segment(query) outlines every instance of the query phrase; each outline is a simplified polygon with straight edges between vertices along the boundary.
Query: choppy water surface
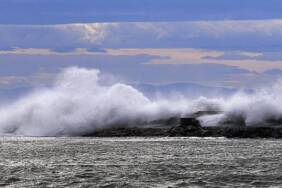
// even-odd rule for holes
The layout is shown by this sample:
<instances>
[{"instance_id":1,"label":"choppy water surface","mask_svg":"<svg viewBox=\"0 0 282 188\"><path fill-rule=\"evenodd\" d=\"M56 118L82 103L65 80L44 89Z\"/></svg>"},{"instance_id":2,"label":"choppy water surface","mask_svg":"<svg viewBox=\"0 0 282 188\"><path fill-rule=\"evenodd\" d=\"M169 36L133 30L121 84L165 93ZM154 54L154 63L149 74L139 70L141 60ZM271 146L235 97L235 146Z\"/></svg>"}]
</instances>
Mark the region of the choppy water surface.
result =
<instances>
[{"instance_id":1,"label":"choppy water surface","mask_svg":"<svg viewBox=\"0 0 282 188\"><path fill-rule=\"evenodd\" d=\"M282 144L281 140L252 140L248 139L242 140L217 138L217 139L183 138L41 138L19 137L2 137L0 143L0 185L11 187L105 187L201 187L209 186L214 187L228 187L232 186L255 187L282 186Z\"/></svg>"}]
</instances>

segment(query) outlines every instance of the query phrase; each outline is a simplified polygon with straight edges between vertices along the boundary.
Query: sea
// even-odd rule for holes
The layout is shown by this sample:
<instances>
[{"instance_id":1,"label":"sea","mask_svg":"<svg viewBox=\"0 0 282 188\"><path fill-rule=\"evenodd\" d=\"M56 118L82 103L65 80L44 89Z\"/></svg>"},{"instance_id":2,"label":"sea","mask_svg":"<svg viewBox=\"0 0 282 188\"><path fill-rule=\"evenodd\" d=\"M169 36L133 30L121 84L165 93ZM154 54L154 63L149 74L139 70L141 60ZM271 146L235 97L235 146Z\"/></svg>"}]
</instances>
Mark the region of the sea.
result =
<instances>
[{"instance_id":1,"label":"sea","mask_svg":"<svg viewBox=\"0 0 282 188\"><path fill-rule=\"evenodd\" d=\"M282 187L282 141L273 139L237 139L215 138L184 138L180 137L174 138L167 137L153 138L134 137L128 138L100 138L60 137L22 137L2 136L0 140L0 187L103 187L107 188L122 187L162 187L243 187Z\"/></svg>"}]
</instances>

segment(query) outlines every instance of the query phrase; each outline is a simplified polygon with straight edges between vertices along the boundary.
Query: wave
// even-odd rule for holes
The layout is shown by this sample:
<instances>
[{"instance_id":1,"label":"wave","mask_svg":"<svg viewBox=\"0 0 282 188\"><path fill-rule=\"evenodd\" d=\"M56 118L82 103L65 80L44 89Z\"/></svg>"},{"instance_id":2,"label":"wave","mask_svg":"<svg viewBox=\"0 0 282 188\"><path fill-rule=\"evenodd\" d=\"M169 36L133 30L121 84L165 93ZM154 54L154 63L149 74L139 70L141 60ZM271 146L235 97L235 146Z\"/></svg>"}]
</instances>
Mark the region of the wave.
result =
<instances>
[{"instance_id":1,"label":"wave","mask_svg":"<svg viewBox=\"0 0 282 188\"><path fill-rule=\"evenodd\" d=\"M204 126L214 126L226 121L237 121L249 126L259 123L263 123L273 119L277 120L281 118L282 110L282 100L281 93L282 89L279 84L267 89L261 90L251 94L242 93L238 93L228 98L218 96L213 98L201 97L200 96L196 99L190 99L184 96L166 99L166 98L151 99L147 97L141 92L129 85L121 83L117 83L109 85L101 83L102 73L98 70L72 67L64 70L58 74L53 86L45 89L35 90L30 94L12 103L4 105L0 108L0 133L5 134L39 136L73 136L80 135L97 130L117 126L123 126L127 127L148 125L153 121L170 117L177 117L190 115L198 111L217 111L221 112L220 114L203 116L199 118Z\"/></svg>"}]
</instances>

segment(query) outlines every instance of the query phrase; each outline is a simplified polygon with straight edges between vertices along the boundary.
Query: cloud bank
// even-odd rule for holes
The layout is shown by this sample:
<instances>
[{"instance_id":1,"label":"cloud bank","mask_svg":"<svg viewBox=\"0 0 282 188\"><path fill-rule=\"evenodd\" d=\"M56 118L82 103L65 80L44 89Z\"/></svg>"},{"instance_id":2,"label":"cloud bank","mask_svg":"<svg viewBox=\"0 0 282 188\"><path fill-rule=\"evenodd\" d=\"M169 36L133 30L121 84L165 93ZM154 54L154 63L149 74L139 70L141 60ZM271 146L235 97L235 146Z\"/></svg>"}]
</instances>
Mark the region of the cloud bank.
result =
<instances>
[{"instance_id":1,"label":"cloud bank","mask_svg":"<svg viewBox=\"0 0 282 188\"><path fill-rule=\"evenodd\" d=\"M43 26L39 25L0 25L0 50L10 50L14 48L37 48L49 49L60 52L65 52L72 51L77 48L83 48L92 51L101 51L105 48L201 48L208 49L258 51L270 51L281 50L282 36L282 20L265 20L253 21L208 21L186 22L155 22L147 23L143 22L111 23L78 24L56 25Z\"/></svg>"}]
</instances>

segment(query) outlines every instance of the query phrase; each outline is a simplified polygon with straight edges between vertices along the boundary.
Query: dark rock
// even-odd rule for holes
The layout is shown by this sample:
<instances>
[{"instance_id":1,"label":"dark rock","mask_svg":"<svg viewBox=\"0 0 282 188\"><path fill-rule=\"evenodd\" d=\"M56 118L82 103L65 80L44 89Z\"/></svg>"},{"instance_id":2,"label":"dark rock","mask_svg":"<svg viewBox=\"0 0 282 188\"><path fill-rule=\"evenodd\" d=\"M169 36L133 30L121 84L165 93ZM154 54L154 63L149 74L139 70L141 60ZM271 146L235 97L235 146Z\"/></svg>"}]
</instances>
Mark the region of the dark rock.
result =
<instances>
[{"instance_id":1,"label":"dark rock","mask_svg":"<svg viewBox=\"0 0 282 188\"><path fill-rule=\"evenodd\" d=\"M196 118L190 117L186 117L184 118L180 118L180 127L191 129L197 129L201 127L200 123Z\"/></svg>"},{"instance_id":2,"label":"dark rock","mask_svg":"<svg viewBox=\"0 0 282 188\"><path fill-rule=\"evenodd\" d=\"M206 115L214 115L219 114L224 112L217 110L207 110L205 111L198 111L190 115L190 117L196 118Z\"/></svg>"},{"instance_id":3,"label":"dark rock","mask_svg":"<svg viewBox=\"0 0 282 188\"><path fill-rule=\"evenodd\" d=\"M179 117L169 117L169 118L157 120L152 121L147 124L149 124L148 126L157 125L159 127L164 127L171 126L169 127L173 126L178 125L180 120Z\"/></svg>"},{"instance_id":4,"label":"dark rock","mask_svg":"<svg viewBox=\"0 0 282 188\"><path fill-rule=\"evenodd\" d=\"M239 121L225 122L225 123L233 126L202 127L198 119L194 117L174 118L176 117L155 121L153 122L154 126L147 125L143 127L138 126L136 127L131 127L123 126L119 125L112 128L102 129L91 133L85 134L83 136L106 137L129 137L133 136L138 137L152 137L156 136L159 137L170 136L172 137L179 136L190 137L188 136L203 137L216 137L239 138L282 138L282 126L256 126L248 127L243 123L241 118L234 118Z\"/></svg>"},{"instance_id":5,"label":"dark rock","mask_svg":"<svg viewBox=\"0 0 282 188\"><path fill-rule=\"evenodd\" d=\"M149 136L147 137L162 136L168 136L168 128L147 128L133 127L131 128L110 128L96 131L88 134L84 134L83 136L90 137L88 136L101 137L133 137L131 136L140 137L144 137Z\"/></svg>"},{"instance_id":6,"label":"dark rock","mask_svg":"<svg viewBox=\"0 0 282 188\"><path fill-rule=\"evenodd\" d=\"M184 118L180 118L180 125L172 128L169 131L169 135L172 136L194 136L192 135L202 136L204 133L204 131L201 126L199 121L195 118L190 117L186 117Z\"/></svg>"}]
</instances>

